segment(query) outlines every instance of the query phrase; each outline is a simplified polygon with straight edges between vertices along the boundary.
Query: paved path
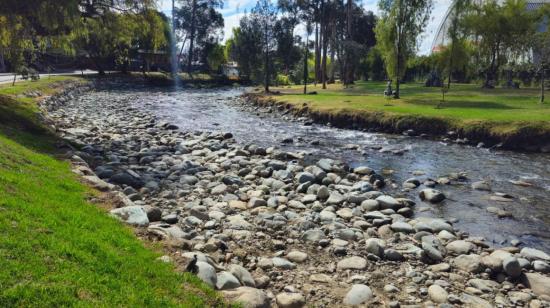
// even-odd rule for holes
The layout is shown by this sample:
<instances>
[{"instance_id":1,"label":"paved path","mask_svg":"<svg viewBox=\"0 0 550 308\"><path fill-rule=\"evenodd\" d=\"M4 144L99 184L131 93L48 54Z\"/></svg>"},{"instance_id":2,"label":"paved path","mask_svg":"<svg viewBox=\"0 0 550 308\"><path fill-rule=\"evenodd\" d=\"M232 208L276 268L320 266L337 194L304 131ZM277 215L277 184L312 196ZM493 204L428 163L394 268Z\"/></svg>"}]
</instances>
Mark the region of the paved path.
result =
<instances>
[{"instance_id":1,"label":"paved path","mask_svg":"<svg viewBox=\"0 0 550 308\"><path fill-rule=\"evenodd\" d=\"M40 74L41 78L47 77L49 75L55 76L64 75L80 75L83 73L79 70L75 70L73 71L64 71L56 72L49 74ZM13 74L11 73L0 73L0 84L13 82ZM84 70L84 74L86 75L95 74L98 72L97 71L91 70ZM18 75L17 77L17 81L21 81L20 77L22 76Z\"/></svg>"}]
</instances>

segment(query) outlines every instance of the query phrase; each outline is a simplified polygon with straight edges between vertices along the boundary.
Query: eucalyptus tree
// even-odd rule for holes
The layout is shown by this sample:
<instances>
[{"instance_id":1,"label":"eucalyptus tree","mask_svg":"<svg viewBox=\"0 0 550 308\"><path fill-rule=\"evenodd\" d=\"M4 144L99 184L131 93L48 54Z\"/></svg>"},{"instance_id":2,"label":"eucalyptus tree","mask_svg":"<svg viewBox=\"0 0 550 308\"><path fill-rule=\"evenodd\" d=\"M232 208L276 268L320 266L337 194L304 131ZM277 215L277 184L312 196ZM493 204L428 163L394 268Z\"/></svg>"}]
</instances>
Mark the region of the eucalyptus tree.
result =
<instances>
[{"instance_id":1,"label":"eucalyptus tree","mask_svg":"<svg viewBox=\"0 0 550 308\"><path fill-rule=\"evenodd\" d=\"M192 64L195 59L195 44L203 48L206 43L216 43L221 34L220 32L224 25L224 20L222 15L217 9L223 7L223 0L179 0L180 6L175 11L176 20L175 24L175 28L181 32L184 39L182 43L182 47L188 44L187 67L188 74L192 72Z\"/></svg>"},{"instance_id":2,"label":"eucalyptus tree","mask_svg":"<svg viewBox=\"0 0 550 308\"><path fill-rule=\"evenodd\" d=\"M271 71L272 60L271 55L276 46L276 42L274 39L274 30L277 19L277 8L272 4L270 0L259 0L251 13L251 18L256 20L258 25L260 26L259 30L261 34L261 44L264 61L264 88L265 92L269 92L269 87L271 75L270 71Z\"/></svg>"},{"instance_id":3,"label":"eucalyptus tree","mask_svg":"<svg viewBox=\"0 0 550 308\"><path fill-rule=\"evenodd\" d=\"M376 33L377 45L383 57L388 75L396 80L394 98L400 98L400 80L404 75L407 61L411 55L413 55L417 48L418 37L424 30L429 18L433 5L433 0L380 0L379 5L381 16L376 27Z\"/></svg>"}]
</instances>

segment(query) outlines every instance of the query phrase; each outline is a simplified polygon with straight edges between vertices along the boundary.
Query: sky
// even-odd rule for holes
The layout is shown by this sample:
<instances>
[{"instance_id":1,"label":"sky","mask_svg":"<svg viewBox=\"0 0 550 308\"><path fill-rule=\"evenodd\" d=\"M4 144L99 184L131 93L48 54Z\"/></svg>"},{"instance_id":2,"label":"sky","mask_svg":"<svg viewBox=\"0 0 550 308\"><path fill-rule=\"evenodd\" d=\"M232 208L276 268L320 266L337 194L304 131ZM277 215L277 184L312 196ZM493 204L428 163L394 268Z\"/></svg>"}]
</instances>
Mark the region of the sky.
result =
<instances>
[{"instance_id":1,"label":"sky","mask_svg":"<svg viewBox=\"0 0 550 308\"><path fill-rule=\"evenodd\" d=\"M225 0L223 9L220 9L225 21L224 34L224 40L230 38L233 28L237 26L241 17L255 5L256 0ZM419 39L419 54L429 54L432 42L438 27L447 9L451 2L451 0L434 0L434 7L428 24L425 31ZM160 9L167 15L171 17L171 0L158 0ZM377 4L378 0L363 0L362 2L365 9L372 11L376 14L377 10Z\"/></svg>"}]
</instances>

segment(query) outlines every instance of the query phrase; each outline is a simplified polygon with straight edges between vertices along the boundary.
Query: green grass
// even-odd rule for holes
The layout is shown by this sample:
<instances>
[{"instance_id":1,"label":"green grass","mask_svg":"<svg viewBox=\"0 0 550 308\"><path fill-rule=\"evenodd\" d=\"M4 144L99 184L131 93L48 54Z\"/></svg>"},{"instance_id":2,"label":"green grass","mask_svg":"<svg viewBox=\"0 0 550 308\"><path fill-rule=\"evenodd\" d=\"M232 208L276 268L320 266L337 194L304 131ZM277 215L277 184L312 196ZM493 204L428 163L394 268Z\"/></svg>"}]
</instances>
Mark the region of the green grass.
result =
<instances>
[{"instance_id":1,"label":"green grass","mask_svg":"<svg viewBox=\"0 0 550 308\"><path fill-rule=\"evenodd\" d=\"M87 200L96 193L80 183L67 162L57 159L54 144L56 138L48 133L38 122L37 109L30 98L15 99L13 95L17 95L32 89L52 94L51 84L67 80L63 76L37 82L21 82L14 87L0 86L0 177L0 307L49 307L70 306L93 307L200 307L224 304L216 293L207 287L194 275L177 273L172 265L156 261L159 253L146 247L134 234L132 230L109 216L100 206L91 204Z\"/></svg>"},{"instance_id":2,"label":"green grass","mask_svg":"<svg viewBox=\"0 0 550 308\"><path fill-rule=\"evenodd\" d=\"M350 113L355 115L378 114L381 118L404 117L434 119L448 123L451 128L466 129L471 125L482 125L495 134L505 134L533 128L550 132L550 104L539 104L539 89L534 88L520 89L481 89L480 85L470 84L453 84L445 97L445 102L438 108L442 98L440 88L429 88L417 83L411 83L403 84L401 88L401 99L386 99L383 95L386 83L378 82L360 82L345 90L341 84L330 84L325 91L318 84L316 88L312 85L308 86L308 92L317 91L317 95L302 95L303 86L296 86L273 88L272 91L279 91L281 95L273 95L272 99L294 105L301 109L306 103L310 110L323 113L332 114Z\"/></svg>"}]
</instances>

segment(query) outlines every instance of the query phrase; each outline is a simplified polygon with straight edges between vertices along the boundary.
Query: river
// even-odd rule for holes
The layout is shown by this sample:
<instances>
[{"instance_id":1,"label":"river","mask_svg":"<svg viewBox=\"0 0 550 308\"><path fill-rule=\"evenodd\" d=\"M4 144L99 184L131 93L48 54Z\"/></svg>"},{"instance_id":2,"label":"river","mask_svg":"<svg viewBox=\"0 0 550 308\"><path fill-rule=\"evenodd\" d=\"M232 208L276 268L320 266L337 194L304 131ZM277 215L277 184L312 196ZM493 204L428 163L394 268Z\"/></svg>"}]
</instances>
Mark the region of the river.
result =
<instances>
[{"instance_id":1,"label":"river","mask_svg":"<svg viewBox=\"0 0 550 308\"><path fill-rule=\"evenodd\" d=\"M455 226L471 235L484 237L495 246L507 246L514 238L529 246L550 251L550 155L493 150L440 142L416 137L410 137L332 128L324 125L304 125L303 121L289 121L264 110L243 107L239 97L243 90L235 88L219 89L188 89L173 91L157 88L122 87L109 90L111 94L130 96L136 107L151 111L162 120L178 125L183 131L220 131L233 133L237 142L244 144L252 143L267 147L274 146L294 151L308 152L311 158L327 157L344 161L352 166L366 165L388 176L398 184L411 177L435 179L452 173L463 172L467 174L468 181L451 185L439 185L435 187L447 194L447 200L440 204L434 205L419 201L418 194L419 188L402 194L417 202L415 215L442 217L449 219L456 219ZM472 190L471 182L485 180L491 183L492 192ZM514 196L511 202L490 201L490 196L499 191ZM498 218L496 214L487 211L490 206L510 211L512 217ZM382 149L406 149L401 155L380 151ZM518 180L530 183L530 187L519 186L509 182ZM284 138L293 138L293 143L281 143Z\"/></svg>"}]
</instances>

